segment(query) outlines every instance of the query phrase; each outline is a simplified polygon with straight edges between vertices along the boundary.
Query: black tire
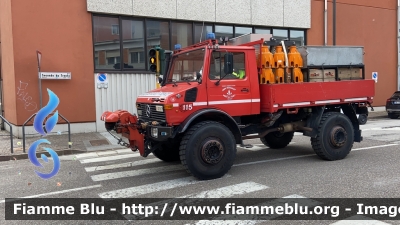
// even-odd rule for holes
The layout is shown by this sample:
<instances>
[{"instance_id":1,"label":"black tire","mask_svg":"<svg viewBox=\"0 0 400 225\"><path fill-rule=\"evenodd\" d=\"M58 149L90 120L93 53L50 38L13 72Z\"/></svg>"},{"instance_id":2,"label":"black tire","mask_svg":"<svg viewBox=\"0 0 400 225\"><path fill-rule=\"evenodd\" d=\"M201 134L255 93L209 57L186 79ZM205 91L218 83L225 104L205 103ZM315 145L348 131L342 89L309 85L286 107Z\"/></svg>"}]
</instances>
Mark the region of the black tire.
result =
<instances>
[{"instance_id":1,"label":"black tire","mask_svg":"<svg viewBox=\"0 0 400 225\"><path fill-rule=\"evenodd\" d=\"M272 149L276 149L285 148L292 140L294 136L294 132L292 132L282 133L278 131L279 132L273 132L269 133L265 136L262 138L260 138L261 142L266 146Z\"/></svg>"},{"instance_id":2,"label":"black tire","mask_svg":"<svg viewBox=\"0 0 400 225\"><path fill-rule=\"evenodd\" d=\"M360 114L358 118L359 124L361 125L365 125L367 123L368 117L366 114Z\"/></svg>"},{"instance_id":3,"label":"black tire","mask_svg":"<svg viewBox=\"0 0 400 225\"><path fill-rule=\"evenodd\" d=\"M354 140L354 130L353 126L351 122L347 116L343 114L335 112L329 112L323 114L318 129L318 134L316 138L311 138L312 147L316 154L321 158L325 160L330 160L330 161L343 159L349 154L353 146Z\"/></svg>"},{"instance_id":4,"label":"black tire","mask_svg":"<svg viewBox=\"0 0 400 225\"><path fill-rule=\"evenodd\" d=\"M180 160L179 151L179 146L180 142L179 141L173 142L168 141L168 142L161 144L161 146L152 152L154 156L163 161L168 162L173 162L178 161Z\"/></svg>"},{"instance_id":5,"label":"black tire","mask_svg":"<svg viewBox=\"0 0 400 225\"><path fill-rule=\"evenodd\" d=\"M399 114L393 113L388 113L388 117L391 119L397 119L399 116Z\"/></svg>"},{"instance_id":6,"label":"black tire","mask_svg":"<svg viewBox=\"0 0 400 225\"><path fill-rule=\"evenodd\" d=\"M231 131L225 125L212 121L206 121L195 124L185 133L180 146L180 156L181 162L187 171L195 177L201 180L207 180L219 178L226 174L232 166L236 156L236 141Z\"/></svg>"}]
</instances>

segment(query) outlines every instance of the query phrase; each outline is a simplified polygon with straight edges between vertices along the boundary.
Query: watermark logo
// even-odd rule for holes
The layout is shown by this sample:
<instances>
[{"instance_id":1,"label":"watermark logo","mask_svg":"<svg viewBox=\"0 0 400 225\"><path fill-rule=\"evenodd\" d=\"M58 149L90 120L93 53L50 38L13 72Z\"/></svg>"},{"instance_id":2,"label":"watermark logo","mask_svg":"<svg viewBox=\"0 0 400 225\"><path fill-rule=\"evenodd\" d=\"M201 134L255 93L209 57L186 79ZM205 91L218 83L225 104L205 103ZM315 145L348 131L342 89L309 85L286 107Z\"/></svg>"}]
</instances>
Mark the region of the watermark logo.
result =
<instances>
[{"instance_id":1,"label":"watermark logo","mask_svg":"<svg viewBox=\"0 0 400 225\"><path fill-rule=\"evenodd\" d=\"M46 122L44 126L43 125L45 118L51 114L57 107L59 103L59 98L51 90L47 89L49 96L49 100L48 104L38 111L35 117L33 125L36 131L40 134L44 136L48 133L50 133L57 123L58 119L58 111L55 112ZM48 179L56 175L60 168L60 161L58 156L56 152L50 148L42 148L50 154L53 160L54 164L53 170L48 174L35 171L38 176L44 179ZM38 167L44 167L38 160L36 156L36 151L39 145L43 143L51 144L47 139L41 139L34 142L30 147L28 152L28 156L32 164ZM48 159L46 155L41 154L41 158L47 163Z\"/></svg>"}]
</instances>

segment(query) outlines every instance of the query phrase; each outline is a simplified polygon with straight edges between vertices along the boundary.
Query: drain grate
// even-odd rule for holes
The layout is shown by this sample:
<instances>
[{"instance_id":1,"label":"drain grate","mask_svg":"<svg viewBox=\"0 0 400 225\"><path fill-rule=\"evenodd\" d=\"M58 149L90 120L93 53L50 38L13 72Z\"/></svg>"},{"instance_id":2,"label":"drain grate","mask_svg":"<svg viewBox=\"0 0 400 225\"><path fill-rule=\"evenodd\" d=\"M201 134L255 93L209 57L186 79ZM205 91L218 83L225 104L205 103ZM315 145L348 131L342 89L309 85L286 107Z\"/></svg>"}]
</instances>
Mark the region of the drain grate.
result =
<instances>
[{"instance_id":1,"label":"drain grate","mask_svg":"<svg viewBox=\"0 0 400 225\"><path fill-rule=\"evenodd\" d=\"M89 141L92 146L97 146L106 145L110 145L110 144L107 139L101 139L99 140L93 140Z\"/></svg>"}]
</instances>

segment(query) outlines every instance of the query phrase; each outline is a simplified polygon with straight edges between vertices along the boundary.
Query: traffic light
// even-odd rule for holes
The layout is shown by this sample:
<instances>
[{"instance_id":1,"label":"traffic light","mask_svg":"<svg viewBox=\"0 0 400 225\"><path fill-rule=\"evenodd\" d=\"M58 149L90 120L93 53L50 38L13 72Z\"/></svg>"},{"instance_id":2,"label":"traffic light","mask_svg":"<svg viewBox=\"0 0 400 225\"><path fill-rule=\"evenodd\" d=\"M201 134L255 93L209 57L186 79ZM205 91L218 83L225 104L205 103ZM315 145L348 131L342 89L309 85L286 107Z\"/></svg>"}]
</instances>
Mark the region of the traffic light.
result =
<instances>
[{"instance_id":1,"label":"traffic light","mask_svg":"<svg viewBox=\"0 0 400 225\"><path fill-rule=\"evenodd\" d=\"M157 50L154 48L153 48L149 50L149 67L150 71L155 72L156 72L158 68L157 69L158 57Z\"/></svg>"}]
</instances>

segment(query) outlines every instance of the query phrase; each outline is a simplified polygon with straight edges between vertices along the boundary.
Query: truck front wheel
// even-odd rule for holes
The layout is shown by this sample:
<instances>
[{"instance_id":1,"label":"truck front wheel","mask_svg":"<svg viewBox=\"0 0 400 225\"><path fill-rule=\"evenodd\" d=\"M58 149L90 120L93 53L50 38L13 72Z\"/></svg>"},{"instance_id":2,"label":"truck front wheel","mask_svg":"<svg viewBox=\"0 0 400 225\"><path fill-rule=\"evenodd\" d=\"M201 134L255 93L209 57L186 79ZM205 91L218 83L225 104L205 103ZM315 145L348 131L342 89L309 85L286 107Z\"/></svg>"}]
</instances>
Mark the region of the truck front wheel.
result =
<instances>
[{"instance_id":1,"label":"truck front wheel","mask_svg":"<svg viewBox=\"0 0 400 225\"><path fill-rule=\"evenodd\" d=\"M323 114L318 129L318 134L316 138L311 138L312 147L317 155L321 158L330 161L343 159L348 155L351 150L353 146L354 140L354 130L353 126L351 122L347 116L343 114L335 112L329 112Z\"/></svg>"},{"instance_id":2,"label":"truck front wheel","mask_svg":"<svg viewBox=\"0 0 400 225\"><path fill-rule=\"evenodd\" d=\"M294 134L294 132L280 133L282 132L273 132L269 133L260 139L264 145L272 149L277 149L284 148L292 141Z\"/></svg>"},{"instance_id":3,"label":"truck front wheel","mask_svg":"<svg viewBox=\"0 0 400 225\"><path fill-rule=\"evenodd\" d=\"M165 143L161 144L159 148L158 148L153 151L153 155L157 157L157 158L166 162L172 162L179 161L180 159L179 153L180 141L182 139L179 139L174 142L170 141L168 141Z\"/></svg>"},{"instance_id":4,"label":"truck front wheel","mask_svg":"<svg viewBox=\"0 0 400 225\"><path fill-rule=\"evenodd\" d=\"M235 139L231 131L225 126L217 122L211 121L205 121L196 124L187 131L182 140L180 147L180 157L182 164L190 174L202 180L206 180L220 178L228 172L232 166L236 155L236 144Z\"/></svg>"}]
</instances>

